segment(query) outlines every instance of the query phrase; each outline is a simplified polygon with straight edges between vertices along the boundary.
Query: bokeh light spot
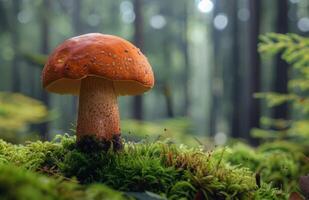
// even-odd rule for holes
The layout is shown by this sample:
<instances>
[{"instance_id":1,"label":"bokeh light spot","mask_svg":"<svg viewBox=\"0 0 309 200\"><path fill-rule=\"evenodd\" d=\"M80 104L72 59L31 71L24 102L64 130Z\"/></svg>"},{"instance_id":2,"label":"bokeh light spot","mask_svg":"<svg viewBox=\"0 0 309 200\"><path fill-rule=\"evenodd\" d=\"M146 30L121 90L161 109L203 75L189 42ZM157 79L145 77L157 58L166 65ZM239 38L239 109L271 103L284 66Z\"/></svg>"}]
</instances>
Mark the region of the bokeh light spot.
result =
<instances>
[{"instance_id":1,"label":"bokeh light spot","mask_svg":"<svg viewBox=\"0 0 309 200\"><path fill-rule=\"evenodd\" d=\"M294 3L299 3L299 0L289 0L290 2L296 4Z\"/></svg>"},{"instance_id":2,"label":"bokeh light spot","mask_svg":"<svg viewBox=\"0 0 309 200\"><path fill-rule=\"evenodd\" d=\"M121 18L124 23L129 24L134 22L135 18L134 8L132 2L128 1L124 1L122 2L121 2L120 6Z\"/></svg>"},{"instance_id":3,"label":"bokeh light spot","mask_svg":"<svg viewBox=\"0 0 309 200\"><path fill-rule=\"evenodd\" d=\"M228 23L228 19L226 15L223 13L218 14L216 17L215 15L214 22L214 27L218 30L223 30L227 27Z\"/></svg>"},{"instance_id":4,"label":"bokeh light spot","mask_svg":"<svg viewBox=\"0 0 309 200\"><path fill-rule=\"evenodd\" d=\"M24 10L23 10L19 12L17 16L18 21L23 24L30 22L32 18L32 16L31 12Z\"/></svg>"},{"instance_id":5,"label":"bokeh light spot","mask_svg":"<svg viewBox=\"0 0 309 200\"><path fill-rule=\"evenodd\" d=\"M309 19L308 17L304 17L300 19L299 20L297 24L297 25L300 31L301 30L303 32L308 32L309 30Z\"/></svg>"},{"instance_id":6,"label":"bokeh light spot","mask_svg":"<svg viewBox=\"0 0 309 200\"><path fill-rule=\"evenodd\" d=\"M198 4L198 8L200 12L207 13L211 12L212 11L214 6L212 1L208 0L201 0Z\"/></svg>"},{"instance_id":7,"label":"bokeh light spot","mask_svg":"<svg viewBox=\"0 0 309 200\"><path fill-rule=\"evenodd\" d=\"M227 141L227 136L226 134L222 132L217 132L219 133L216 133L214 137L214 141L216 145L224 145Z\"/></svg>"},{"instance_id":8,"label":"bokeh light spot","mask_svg":"<svg viewBox=\"0 0 309 200\"><path fill-rule=\"evenodd\" d=\"M152 28L157 29L162 29L166 24L166 20L164 16L160 15L154 15L156 16L152 16L150 20L150 24Z\"/></svg>"},{"instance_id":9,"label":"bokeh light spot","mask_svg":"<svg viewBox=\"0 0 309 200\"><path fill-rule=\"evenodd\" d=\"M238 10L237 15L238 19L241 21L248 21L250 17L250 13L249 9L245 8L242 8Z\"/></svg>"},{"instance_id":10,"label":"bokeh light spot","mask_svg":"<svg viewBox=\"0 0 309 200\"><path fill-rule=\"evenodd\" d=\"M120 10L121 12L125 12L129 10L132 11L133 11L133 6L132 2L128 1L125 1L121 2L120 6Z\"/></svg>"}]
</instances>

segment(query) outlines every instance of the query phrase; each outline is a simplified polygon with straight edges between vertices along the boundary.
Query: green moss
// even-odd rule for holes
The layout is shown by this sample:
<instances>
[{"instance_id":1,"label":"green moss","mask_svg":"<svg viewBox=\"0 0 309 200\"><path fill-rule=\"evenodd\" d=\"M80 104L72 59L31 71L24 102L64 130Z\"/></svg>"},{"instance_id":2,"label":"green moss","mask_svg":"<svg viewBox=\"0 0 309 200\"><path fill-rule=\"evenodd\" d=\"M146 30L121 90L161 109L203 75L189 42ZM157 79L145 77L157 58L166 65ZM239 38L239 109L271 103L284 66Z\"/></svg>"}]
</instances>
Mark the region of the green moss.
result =
<instances>
[{"instance_id":1,"label":"green moss","mask_svg":"<svg viewBox=\"0 0 309 200\"><path fill-rule=\"evenodd\" d=\"M200 195L210 199L252 199L257 196L275 194L271 187L269 190L262 190L257 187L254 174L247 168L237 166L233 166L227 163L224 158L226 152L223 151L215 156L213 152L205 152L199 149L188 148L184 146L179 147L175 145L162 142L151 143L126 143L122 151L118 152L111 150L106 151L99 148L101 144L94 140L88 140L87 142L76 145L75 138L65 136L57 138L54 142L37 142L29 143L24 146L17 146L0 141L0 152L1 162L11 163L18 166L40 172L55 176L70 178L76 177L82 184L88 185L94 183L102 183L115 189L120 191L131 192L142 192L149 191L171 199L194 199L196 195Z\"/></svg>"},{"instance_id":2,"label":"green moss","mask_svg":"<svg viewBox=\"0 0 309 200\"><path fill-rule=\"evenodd\" d=\"M98 199L107 200L111 199L120 200L125 199L122 194L106 187L106 186L95 184L97 185L90 185L87 187L80 185L75 182L70 181L66 181L60 178L56 179L49 178L44 176L33 173L11 165L0 165L0 193L1 199L5 199L10 200L14 199L19 200L38 200L42 199L49 200L73 200L80 199L93 200Z\"/></svg>"},{"instance_id":3,"label":"green moss","mask_svg":"<svg viewBox=\"0 0 309 200\"><path fill-rule=\"evenodd\" d=\"M261 154L256 153L256 150L251 147L250 146L243 143L237 143L230 147L231 148L226 148L224 156L224 159L228 161L230 164L234 165L238 165L240 166L249 168L251 171L255 172L259 165L262 158ZM215 154L218 154L222 151L218 148L215 152Z\"/></svg>"},{"instance_id":4,"label":"green moss","mask_svg":"<svg viewBox=\"0 0 309 200\"><path fill-rule=\"evenodd\" d=\"M272 183L272 187L282 189L288 192L299 191L298 180L301 175L305 175L309 173L309 166L308 162L305 157L306 150L300 145L291 142L283 141L277 141L266 143L255 149L247 145L240 143L236 144L230 148L227 149L224 158L224 160L234 165L238 165L243 167L247 167L253 172L260 174L262 181L268 183Z\"/></svg>"},{"instance_id":5,"label":"green moss","mask_svg":"<svg viewBox=\"0 0 309 200\"><path fill-rule=\"evenodd\" d=\"M112 151L105 153L104 151L94 152L93 151L85 153L77 148L65 155L63 163L59 167L61 172L68 177L76 176L82 183L101 182L119 190L126 191L134 191L138 192L145 191L151 191L157 193L164 193L168 197L173 199L186 198L192 199L197 191L201 190L209 199L242 198L252 195L251 192L257 188L253 177L249 170L234 167L226 165L197 149L178 148L174 145L157 142L152 144L136 144L128 143L122 152L116 153Z\"/></svg>"},{"instance_id":6,"label":"green moss","mask_svg":"<svg viewBox=\"0 0 309 200\"><path fill-rule=\"evenodd\" d=\"M287 194L284 193L278 189L273 188L271 184L266 184L264 183L259 190L255 193L254 198L256 200L277 200L288 199Z\"/></svg>"}]
</instances>

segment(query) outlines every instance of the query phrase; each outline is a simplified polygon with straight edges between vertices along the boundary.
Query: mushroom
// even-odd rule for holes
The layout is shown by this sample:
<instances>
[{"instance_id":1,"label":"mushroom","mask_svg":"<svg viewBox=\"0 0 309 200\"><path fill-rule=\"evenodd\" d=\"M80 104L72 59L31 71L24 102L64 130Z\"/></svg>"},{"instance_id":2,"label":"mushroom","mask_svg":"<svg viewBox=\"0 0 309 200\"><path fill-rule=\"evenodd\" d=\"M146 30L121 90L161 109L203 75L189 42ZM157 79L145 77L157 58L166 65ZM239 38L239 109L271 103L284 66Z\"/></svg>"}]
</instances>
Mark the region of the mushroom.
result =
<instances>
[{"instance_id":1,"label":"mushroom","mask_svg":"<svg viewBox=\"0 0 309 200\"><path fill-rule=\"evenodd\" d=\"M79 108L76 132L78 141L87 136L91 136L102 141L111 141L114 139L120 139L120 120L118 108L117 97L123 95L137 95L145 92L151 89L154 84L154 77L152 69L146 57L142 54L140 50L131 43L121 38L116 36L97 33L91 33L68 39L61 44L53 51L44 67L42 74L43 87L50 92L65 94L79 95Z\"/></svg>"}]
</instances>

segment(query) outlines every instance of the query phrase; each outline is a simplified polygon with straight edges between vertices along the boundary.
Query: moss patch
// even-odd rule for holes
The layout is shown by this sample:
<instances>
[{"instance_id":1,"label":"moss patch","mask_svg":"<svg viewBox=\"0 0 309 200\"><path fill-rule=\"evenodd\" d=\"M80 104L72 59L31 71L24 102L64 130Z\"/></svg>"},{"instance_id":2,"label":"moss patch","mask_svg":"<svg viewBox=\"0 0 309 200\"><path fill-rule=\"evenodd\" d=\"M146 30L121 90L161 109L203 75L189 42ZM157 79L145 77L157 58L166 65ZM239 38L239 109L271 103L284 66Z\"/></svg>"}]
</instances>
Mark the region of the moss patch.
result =
<instances>
[{"instance_id":1,"label":"moss patch","mask_svg":"<svg viewBox=\"0 0 309 200\"><path fill-rule=\"evenodd\" d=\"M306 157L308 155L305 148L302 146L292 142L282 141L276 141L274 142L265 143L256 149L254 149L251 147L244 144L237 144L227 149L224 158L225 161L230 163L233 165L239 165L243 167L248 167L252 171L260 174L261 178L264 182L271 183L273 187L281 189L285 191L290 192L296 191L300 192L298 184L300 177L304 175L309 174L309 163ZM218 153L222 150L217 150Z\"/></svg>"},{"instance_id":2,"label":"moss patch","mask_svg":"<svg viewBox=\"0 0 309 200\"><path fill-rule=\"evenodd\" d=\"M95 184L84 186L72 181L68 181L61 178L55 179L50 178L31 172L25 170L11 165L6 165L0 164L0 193L1 199L8 199L36 200L42 199L49 200L80 200L84 199L89 200L93 200L97 199L108 200L112 199L119 200L125 199L123 195L119 192L113 190L102 185Z\"/></svg>"},{"instance_id":3,"label":"moss patch","mask_svg":"<svg viewBox=\"0 0 309 200\"><path fill-rule=\"evenodd\" d=\"M0 162L13 164L28 169L57 177L71 178L76 177L79 182L85 185L96 183L102 183L119 191L132 192L142 192L149 191L160 195L169 199L193 199L198 196L208 199L261 199L260 197L272 195L281 200L287 195L263 183L261 189L257 186L254 174L247 168L231 165L226 162L224 158L224 151L218 154L211 152L205 152L200 149L194 149L162 142L150 143L126 143L122 151L116 152L112 150L105 151L100 148L101 144L94 140L89 139L87 142L76 145L75 138L65 136L56 138L54 142L37 142L29 143L24 146L16 146L0 140Z\"/></svg>"}]
</instances>

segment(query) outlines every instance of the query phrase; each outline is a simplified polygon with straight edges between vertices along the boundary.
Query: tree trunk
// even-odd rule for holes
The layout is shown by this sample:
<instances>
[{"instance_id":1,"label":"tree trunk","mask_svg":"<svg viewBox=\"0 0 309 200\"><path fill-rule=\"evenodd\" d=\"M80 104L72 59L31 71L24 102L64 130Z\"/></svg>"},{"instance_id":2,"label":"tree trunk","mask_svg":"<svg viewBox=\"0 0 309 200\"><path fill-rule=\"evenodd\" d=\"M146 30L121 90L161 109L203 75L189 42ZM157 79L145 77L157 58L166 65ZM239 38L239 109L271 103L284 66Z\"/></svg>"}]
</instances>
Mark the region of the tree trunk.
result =
<instances>
[{"instance_id":1,"label":"tree trunk","mask_svg":"<svg viewBox=\"0 0 309 200\"><path fill-rule=\"evenodd\" d=\"M169 79L171 72L172 63L171 56L172 58L171 51L171 40L170 35L171 37L170 31L167 27L163 33L164 36L162 42L162 46L164 46L162 50L163 57L163 61L166 67L163 80L162 83L162 92L164 96L166 105L166 115L168 118L172 118L175 116L174 109L173 98L173 94L170 83L170 79ZM161 13L164 14L165 14L165 10Z\"/></svg>"},{"instance_id":2,"label":"tree trunk","mask_svg":"<svg viewBox=\"0 0 309 200\"><path fill-rule=\"evenodd\" d=\"M81 0L74 0L73 4L72 21L73 25L74 33L80 35L78 34L82 34L83 26L81 20L81 15L80 17L81 12L81 8L82 4Z\"/></svg>"},{"instance_id":3,"label":"tree trunk","mask_svg":"<svg viewBox=\"0 0 309 200\"><path fill-rule=\"evenodd\" d=\"M169 118L173 118L174 116L173 106L172 95L171 89L168 83L166 81L163 86L163 91L166 103L167 113L167 117Z\"/></svg>"},{"instance_id":4,"label":"tree trunk","mask_svg":"<svg viewBox=\"0 0 309 200\"><path fill-rule=\"evenodd\" d=\"M288 65L285 61L281 59L281 55L277 55L276 60L275 76L274 91L276 92L283 93L287 93L288 91L288 85L287 87L288 81ZM277 28L276 32L281 33L287 33L288 31L288 1L286 0L277 0L278 11L277 16ZM288 116L288 106L286 103L281 105L274 108L274 118L281 119L286 119Z\"/></svg>"},{"instance_id":5,"label":"tree trunk","mask_svg":"<svg viewBox=\"0 0 309 200\"><path fill-rule=\"evenodd\" d=\"M246 98L247 105L246 106L247 117L243 119L245 124L245 132L247 133L247 137L252 144L256 144L258 142L251 137L250 136L250 130L255 127L259 127L260 109L259 101L253 97L254 93L259 92L260 90L260 59L259 54L257 49L258 47L258 42L260 22L260 0L250 0L249 3L250 16L249 27L250 32L249 33L249 48L250 66L247 76L247 86L248 84Z\"/></svg>"},{"instance_id":6,"label":"tree trunk","mask_svg":"<svg viewBox=\"0 0 309 200\"><path fill-rule=\"evenodd\" d=\"M186 0L184 3L184 15L183 13L184 20L183 39L183 47L184 63L185 67L184 70L184 96L185 100L184 105L184 110L185 116L189 116L190 100L190 89L189 84L190 74L190 63L189 59L188 42L188 11L189 13L188 7L188 3Z\"/></svg>"},{"instance_id":7,"label":"tree trunk","mask_svg":"<svg viewBox=\"0 0 309 200\"><path fill-rule=\"evenodd\" d=\"M11 76L12 82L12 91L15 92L20 92L20 82L19 63L20 59L19 44L19 33L18 26L19 28L17 16L20 10L20 0L13 0L12 3L12 23L10 28L11 30L11 34L12 46L14 54L14 56L12 60L12 72Z\"/></svg>"},{"instance_id":8,"label":"tree trunk","mask_svg":"<svg viewBox=\"0 0 309 200\"><path fill-rule=\"evenodd\" d=\"M213 45L214 51L214 66L212 70L212 76L210 76L211 80L211 93L212 95L210 113L209 128L209 132L210 136L214 136L216 134L217 130L217 123L219 119L220 105L220 88L219 88L217 83L219 82L220 76L220 65L219 58L220 44L221 44L219 39L221 35L220 32L213 27L212 30ZM214 9L213 16L215 16L222 11L222 4L223 2L221 0L217 0Z\"/></svg>"},{"instance_id":9,"label":"tree trunk","mask_svg":"<svg viewBox=\"0 0 309 200\"><path fill-rule=\"evenodd\" d=\"M240 45L239 46L238 33L238 19L237 15L238 7L238 0L232 0L231 3L233 7L232 14L232 23L233 28L232 30L233 44L232 49L234 50L232 53L232 75L233 79L232 106L232 113L231 118L232 116L231 123L231 136L235 138L241 137L240 122L241 113L240 110L241 104L240 102L241 98L240 80L241 82L240 71L240 66L238 50Z\"/></svg>"},{"instance_id":10,"label":"tree trunk","mask_svg":"<svg viewBox=\"0 0 309 200\"><path fill-rule=\"evenodd\" d=\"M143 0L134 0L134 10L135 14L134 29L134 42L136 46L142 50L143 50L143 45L144 41L143 34L143 23L142 6ZM141 95L137 95L139 96L135 96L133 100L133 118L138 120L142 120L143 118L143 99Z\"/></svg>"},{"instance_id":11,"label":"tree trunk","mask_svg":"<svg viewBox=\"0 0 309 200\"><path fill-rule=\"evenodd\" d=\"M49 47L49 23L48 19L49 19L50 0L44 0L42 4L42 8L41 27L41 53L46 55L47 53L48 55ZM39 127L42 139L44 140L48 140L48 122L44 122L46 123L42 123ZM49 107L50 102L49 100L49 96L47 92L48 91L42 90L41 97L42 98L40 98L47 107Z\"/></svg>"}]
</instances>

